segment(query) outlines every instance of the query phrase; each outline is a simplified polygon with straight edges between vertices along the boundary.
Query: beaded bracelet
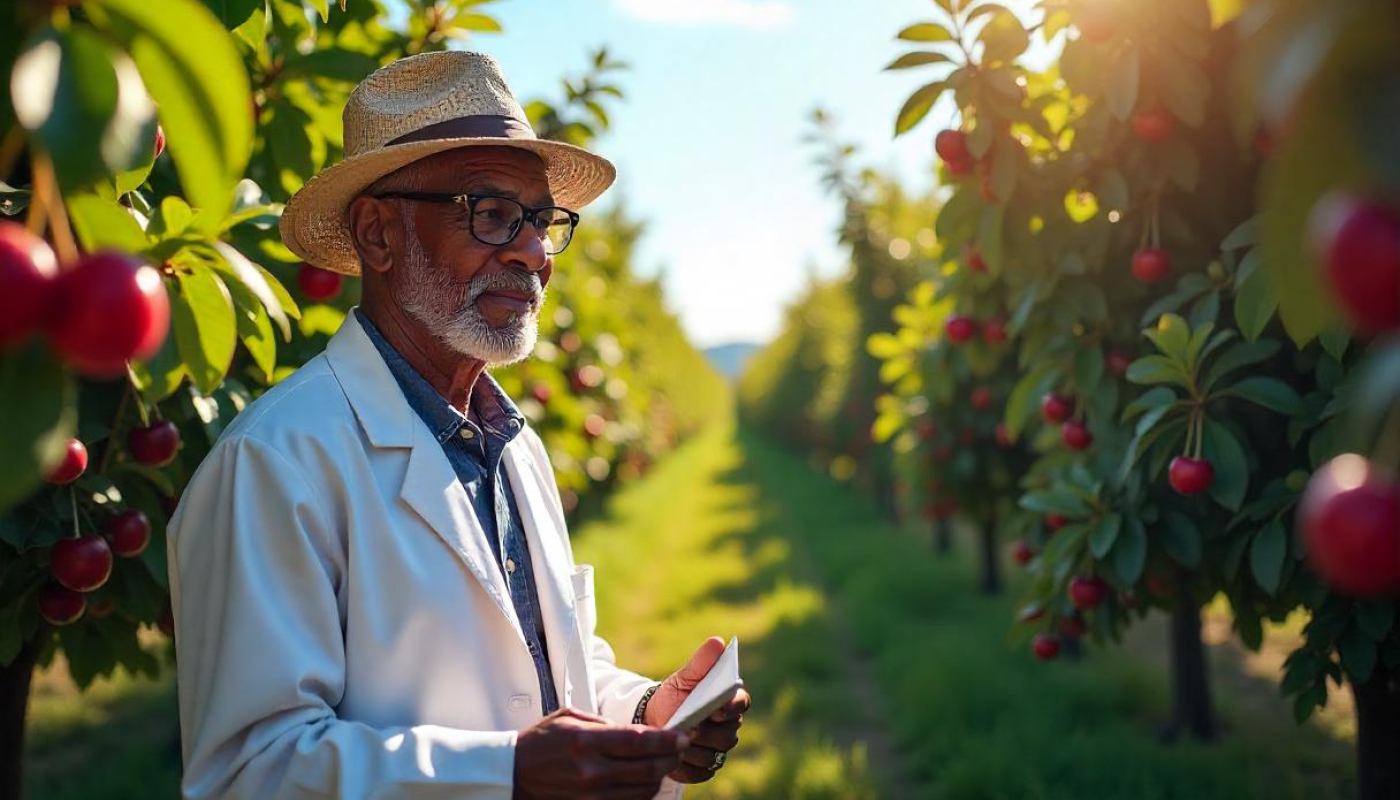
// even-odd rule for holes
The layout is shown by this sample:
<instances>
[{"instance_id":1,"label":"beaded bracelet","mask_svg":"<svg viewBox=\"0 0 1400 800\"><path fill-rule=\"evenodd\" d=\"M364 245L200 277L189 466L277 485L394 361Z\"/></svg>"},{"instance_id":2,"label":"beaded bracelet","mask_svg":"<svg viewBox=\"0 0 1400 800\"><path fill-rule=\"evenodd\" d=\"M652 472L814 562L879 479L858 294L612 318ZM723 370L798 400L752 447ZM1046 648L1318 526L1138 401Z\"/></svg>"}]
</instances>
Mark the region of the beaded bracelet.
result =
<instances>
[{"instance_id":1,"label":"beaded bracelet","mask_svg":"<svg viewBox=\"0 0 1400 800\"><path fill-rule=\"evenodd\" d=\"M647 705L654 694L660 687L662 683L657 683L648 688L640 700L633 718L633 724L644 724L643 722Z\"/></svg>"}]
</instances>

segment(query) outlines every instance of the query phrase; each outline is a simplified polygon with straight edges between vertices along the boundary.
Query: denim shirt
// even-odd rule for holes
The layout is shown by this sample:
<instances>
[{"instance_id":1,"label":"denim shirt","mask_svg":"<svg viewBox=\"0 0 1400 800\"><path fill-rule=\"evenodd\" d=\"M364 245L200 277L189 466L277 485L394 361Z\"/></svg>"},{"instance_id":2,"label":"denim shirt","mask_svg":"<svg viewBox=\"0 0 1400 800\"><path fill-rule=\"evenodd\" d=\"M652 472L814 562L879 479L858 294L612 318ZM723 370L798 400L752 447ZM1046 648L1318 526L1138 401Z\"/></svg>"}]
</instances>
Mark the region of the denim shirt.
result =
<instances>
[{"instance_id":1,"label":"denim shirt","mask_svg":"<svg viewBox=\"0 0 1400 800\"><path fill-rule=\"evenodd\" d=\"M353 313L386 362L409 403L442 446L477 515L504 578L539 679L543 716L560 708L548 658L543 624L524 527L502 460L503 448L524 428L524 416L488 373L481 372L469 403L481 426L455 408L395 350L370 320L357 309Z\"/></svg>"}]
</instances>

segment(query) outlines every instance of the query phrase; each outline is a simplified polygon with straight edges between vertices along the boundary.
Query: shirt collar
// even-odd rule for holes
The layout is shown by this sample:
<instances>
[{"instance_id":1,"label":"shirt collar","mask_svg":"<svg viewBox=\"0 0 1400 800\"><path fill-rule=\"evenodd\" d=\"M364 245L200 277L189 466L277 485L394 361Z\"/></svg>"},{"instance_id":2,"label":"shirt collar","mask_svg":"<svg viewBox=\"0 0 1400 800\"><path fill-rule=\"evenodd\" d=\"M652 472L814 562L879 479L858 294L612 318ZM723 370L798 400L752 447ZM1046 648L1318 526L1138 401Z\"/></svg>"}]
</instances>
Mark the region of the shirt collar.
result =
<instances>
[{"instance_id":1,"label":"shirt collar","mask_svg":"<svg viewBox=\"0 0 1400 800\"><path fill-rule=\"evenodd\" d=\"M366 315L357 308L352 312L383 358L408 402L440 443L447 442L463 425L478 428L469 418L453 406L393 347ZM507 441L513 439L524 426L525 419L517 407L488 372L483 371L473 389L469 407L491 432Z\"/></svg>"}]
</instances>

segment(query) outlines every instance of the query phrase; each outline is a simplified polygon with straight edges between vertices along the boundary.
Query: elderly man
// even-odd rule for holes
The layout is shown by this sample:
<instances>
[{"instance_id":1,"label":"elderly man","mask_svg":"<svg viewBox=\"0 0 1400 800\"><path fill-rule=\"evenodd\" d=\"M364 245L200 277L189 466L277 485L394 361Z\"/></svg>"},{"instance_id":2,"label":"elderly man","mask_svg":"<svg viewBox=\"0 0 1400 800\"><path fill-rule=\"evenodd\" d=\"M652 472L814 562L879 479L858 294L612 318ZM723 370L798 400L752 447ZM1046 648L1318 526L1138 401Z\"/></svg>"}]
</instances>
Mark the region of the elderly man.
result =
<instances>
[{"instance_id":1,"label":"elderly man","mask_svg":"<svg viewBox=\"0 0 1400 800\"><path fill-rule=\"evenodd\" d=\"M683 668L659 683L619 668L609 645L596 635L593 567L574 563L556 483L543 445L486 369L528 357L555 255L567 247L581 208L612 183L613 165L584 149L536 139L493 59L476 53L447 52L409 57L376 71L353 92L344 113L346 159L312 179L288 204L280 226L287 247L320 267L363 276L363 299L322 353L251 405L230 425L190 482L167 533L175 621L185 797L284 800L295 798L639 798L680 796L680 784L708 780L732 747L750 698L741 692L692 731L660 728L719 657L723 640L709 638Z\"/></svg>"}]
</instances>

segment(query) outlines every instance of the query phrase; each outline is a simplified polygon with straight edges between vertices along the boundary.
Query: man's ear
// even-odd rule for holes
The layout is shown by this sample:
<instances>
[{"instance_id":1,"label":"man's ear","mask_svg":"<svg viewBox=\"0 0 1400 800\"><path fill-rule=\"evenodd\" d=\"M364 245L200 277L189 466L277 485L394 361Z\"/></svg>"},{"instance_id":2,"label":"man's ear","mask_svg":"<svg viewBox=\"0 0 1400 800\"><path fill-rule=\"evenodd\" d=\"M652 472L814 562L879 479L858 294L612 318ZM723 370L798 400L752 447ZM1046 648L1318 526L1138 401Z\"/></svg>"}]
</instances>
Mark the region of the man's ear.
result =
<instances>
[{"instance_id":1,"label":"man's ear","mask_svg":"<svg viewBox=\"0 0 1400 800\"><path fill-rule=\"evenodd\" d=\"M367 196L359 196L352 200L348 209L351 237L364 270L386 273L395 265L394 244L392 240L399 228L395 215L398 211L392 205Z\"/></svg>"}]
</instances>

